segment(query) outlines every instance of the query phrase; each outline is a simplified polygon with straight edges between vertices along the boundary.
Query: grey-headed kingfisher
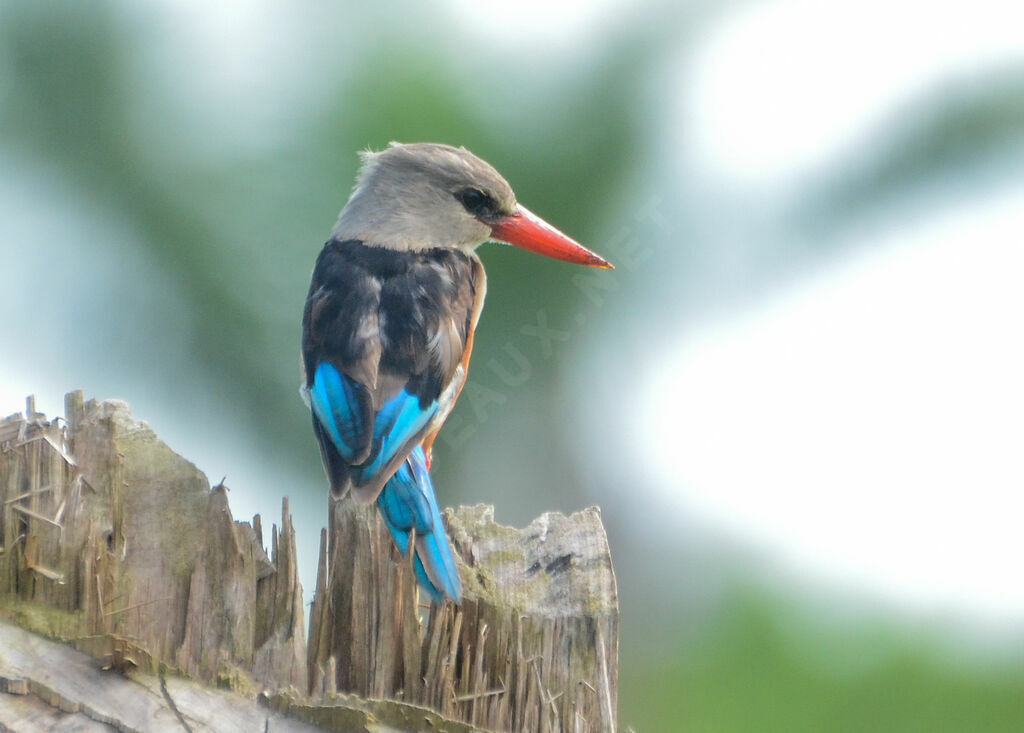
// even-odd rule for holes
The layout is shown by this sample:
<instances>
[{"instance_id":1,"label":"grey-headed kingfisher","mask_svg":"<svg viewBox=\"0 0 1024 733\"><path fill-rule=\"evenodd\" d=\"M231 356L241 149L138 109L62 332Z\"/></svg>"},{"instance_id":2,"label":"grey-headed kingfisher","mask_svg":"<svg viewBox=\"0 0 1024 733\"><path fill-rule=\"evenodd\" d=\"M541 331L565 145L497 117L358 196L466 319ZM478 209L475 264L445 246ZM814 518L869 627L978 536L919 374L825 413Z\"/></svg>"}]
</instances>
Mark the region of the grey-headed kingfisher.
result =
<instances>
[{"instance_id":1,"label":"grey-headed kingfisher","mask_svg":"<svg viewBox=\"0 0 1024 733\"><path fill-rule=\"evenodd\" d=\"M494 240L578 264L607 268L612 266L517 203L511 187L493 167L463 148L431 143L392 144L383 151L364 153L357 183L315 265L303 316L302 351L305 393L311 406L313 427L332 492L363 502L375 501L400 551L406 555L413 537L413 566L419 582L433 601L461 600L461 584L429 474L431 446L465 383L474 335L486 292L485 272L474 250L485 241Z\"/></svg>"}]
</instances>

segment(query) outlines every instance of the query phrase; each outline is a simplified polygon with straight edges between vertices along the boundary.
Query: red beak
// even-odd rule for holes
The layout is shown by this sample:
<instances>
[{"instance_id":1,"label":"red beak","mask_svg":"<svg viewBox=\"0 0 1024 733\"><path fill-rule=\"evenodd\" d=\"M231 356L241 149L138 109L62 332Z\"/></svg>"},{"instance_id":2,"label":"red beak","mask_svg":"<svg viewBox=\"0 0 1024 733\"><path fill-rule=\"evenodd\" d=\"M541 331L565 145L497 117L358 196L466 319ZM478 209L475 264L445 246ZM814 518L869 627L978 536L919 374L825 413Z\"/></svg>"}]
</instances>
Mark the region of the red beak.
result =
<instances>
[{"instance_id":1,"label":"red beak","mask_svg":"<svg viewBox=\"0 0 1024 733\"><path fill-rule=\"evenodd\" d=\"M496 240L520 247L529 251L569 262L608 269L613 269L612 265L603 258L587 249L546 222L519 204L514 213L499 220L492 228L492 237Z\"/></svg>"}]
</instances>

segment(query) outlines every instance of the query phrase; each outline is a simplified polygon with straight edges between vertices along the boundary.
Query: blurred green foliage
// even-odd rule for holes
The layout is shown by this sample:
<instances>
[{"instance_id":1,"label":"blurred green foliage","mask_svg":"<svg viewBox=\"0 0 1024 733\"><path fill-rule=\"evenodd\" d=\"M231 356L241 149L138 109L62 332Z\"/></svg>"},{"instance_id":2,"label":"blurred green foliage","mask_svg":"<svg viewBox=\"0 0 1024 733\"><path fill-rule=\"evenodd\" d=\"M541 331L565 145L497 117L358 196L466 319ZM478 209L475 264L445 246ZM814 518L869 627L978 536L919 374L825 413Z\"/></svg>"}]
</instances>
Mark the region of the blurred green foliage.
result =
<instances>
[{"instance_id":1,"label":"blurred green foliage","mask_svg":"<svg viewBox=\"0 0 1024 733\"><path fill-rule=\"evenodd\" d=\"M598 338L639 354L651 325L676 329L688 314L658 309L658 283L710 297L703 279L707 257L687 229L684 196L692 181L666 177L653 79L714 14L650 5L643 23L625 23L579 53L558 55L557 68L539 68L529 55L453 53L481 42L464 36L450 10L434 3L402 14L296 2L294 14L309 13L298 80L268 65L262 92L281 101L272 114L193 92L204 71L196 64L174 69L151 50L167 32L168 7L150 14L119 2L59 3L8 0L0 5L0 155L21 175L50 184L54 209L30 225L32 239L0 242L5 285L32 281L97 301L31 326L37 340L29 349L3 344L3 364L33 369L38 361L68 362L67 341L46 337L58 320L70 323L75 354L67 372L100 396L118 396L167 414L202 411L212 425L203 436L229 435L248 446L247 459L292 477L290 486L262 486L272 503L284 492L319 509L324 484L305 409L297 397L299 320L312 263L352 185L359 150L393 141L435 140L465 145L503 171L525 203L600 253L624 221L657 246L635 268L621 268L602 308L595 308L570 283L571 268L490 245L481 252L490 273L488 303L478 336L471 379L493 400L481 409L463 400L455 414L470 430L461 446L438 443L436 480L444 503L496 502L500 520L521 522L543 511L603 501L623 593L621 721L643 731L1024 731L1024 665L982 660L964 663L935 652L931 637L911 634L903 620L879 620L880 633L839 627L811 633L802 643L848 651L832 664L809 664L795 652L793 624L805 610L752 592L724 596L698 613L681 601L678 574L699 563L674 545L675 532L631 502L631 487L593 486L584 480L566 398L569 382L589 383L594 371L566 372L573 356ZM1020 84L1011 79L987 92L945 95L889 138L890 148L825 182L823 195L793 216L828 228L947 169L992 156L1022 135ZM57 204L69 198L125 235L125 241L90 241L84 247L72 236L76 218ZM48 282L52 258L84 272L94 263L121 271L112 288L97 292L75 279ZM569 335L552 356L522 333L540 314ZM506 361L511 343L530 365L528 382L506 385L487 364ZM628 208L642 199L661 206L671 230L630 225ZM880 662L849 670L860 650ZM771 251L786 264L809 253ZM25 293L11 290L10 311ZM616 426L607 426L613 450Z\"/></svg>"},{"instance_id":2,"label":"blurred green foliage","mask_svg":"<svg viewBox=\"0 0 1024 733\"><path fill-rule=\"evenodd\" d=\"M979 663L951 649L936 647L933 637L879 620L857 622L827 629L818 620L806 618L808 609L745 590L731 595L717 618L706 627L698 640L681 646L675 656L648 667L643 675L628 674L623 680L622 698L646 700L628 719L639 730L677 730L692 733L746 733L750 731L788 733L891 731L926 733L937 731L1019 732L1024 721L1024 660Z\"/></svg>"}]
</instances>

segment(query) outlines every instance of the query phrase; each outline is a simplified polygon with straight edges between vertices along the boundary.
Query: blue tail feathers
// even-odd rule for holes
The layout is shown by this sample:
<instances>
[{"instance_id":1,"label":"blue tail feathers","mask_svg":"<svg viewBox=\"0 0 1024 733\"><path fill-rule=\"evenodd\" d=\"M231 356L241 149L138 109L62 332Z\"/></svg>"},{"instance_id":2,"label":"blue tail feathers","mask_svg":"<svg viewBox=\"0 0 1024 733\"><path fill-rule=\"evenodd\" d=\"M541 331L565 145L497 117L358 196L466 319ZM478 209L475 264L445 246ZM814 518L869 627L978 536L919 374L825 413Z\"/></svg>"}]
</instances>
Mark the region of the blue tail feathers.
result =
<instances>
[{"instance_id":1,"label":"blue tail feathers","mask_svg":"<svg viewBox=\"0 0 1024 733\"><path fill-rule=\"evenodd\" d=\"M441 603L446 597L456 602L461 601L461 587L455 562L440 514L422 448L417 445L407 459L385 485L377 499L378 507L400 551L404 554L408 553L411 533L415 528L414 568L418 581L434 602Z\"/></svg>"},{"instance_id":2,"label":"blue tail feathers","mask_svg":"<svg viewBox=\"0 0 1024 733\"><path fill-rule=\"evenodd\" d=\"M317 364L309 390L310 403L315 416L315 426L333 488L338 491L347 486L379 486L386 474L425 430L440 408L436 399L422 406L419 397L403 388L375 411L368 391L364 386L341 372L330 361ZM414 570L421 585L436 603L448 598L456 602L461 601L461 588L454 558L443 525L422 447L417 444L378 493L377 502L382 515L401 552L409 552L410 538L415 535Z\"/></svg>"}]
</instances>

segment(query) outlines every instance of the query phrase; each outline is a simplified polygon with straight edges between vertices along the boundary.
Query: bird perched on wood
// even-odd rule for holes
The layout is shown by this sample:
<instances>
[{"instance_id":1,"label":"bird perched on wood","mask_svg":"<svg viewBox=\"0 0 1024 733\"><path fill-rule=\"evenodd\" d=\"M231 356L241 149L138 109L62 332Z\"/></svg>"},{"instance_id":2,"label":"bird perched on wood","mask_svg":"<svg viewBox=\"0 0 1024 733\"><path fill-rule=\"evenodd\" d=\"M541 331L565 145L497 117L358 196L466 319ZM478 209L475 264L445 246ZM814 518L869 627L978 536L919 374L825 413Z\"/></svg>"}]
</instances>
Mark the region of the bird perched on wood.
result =
<instances>
[{"instance_id":1,"label":"bird perched on wood","mask_svg":"<svg viewBox=\"0 0 1024 733\"><path fill-rule=\"evenodd\" d=\"M486 240L494 240L567 261L601 268L612 266L517 203L511 187L494 168L465 149L432 143L392 144L383 151L364 153L357 183L315 265L303 317L302 350L305 394L311 407L313 426L332 491L339 496L347 493L360 502L375 501L400 551L405 555L413 544L415 574L434 602L460 601L462 589L429 474L431 446L465 382L475 331L487 288L484 269L474 250Z\"/></svg>"}]
</instances>

